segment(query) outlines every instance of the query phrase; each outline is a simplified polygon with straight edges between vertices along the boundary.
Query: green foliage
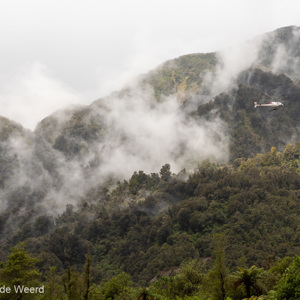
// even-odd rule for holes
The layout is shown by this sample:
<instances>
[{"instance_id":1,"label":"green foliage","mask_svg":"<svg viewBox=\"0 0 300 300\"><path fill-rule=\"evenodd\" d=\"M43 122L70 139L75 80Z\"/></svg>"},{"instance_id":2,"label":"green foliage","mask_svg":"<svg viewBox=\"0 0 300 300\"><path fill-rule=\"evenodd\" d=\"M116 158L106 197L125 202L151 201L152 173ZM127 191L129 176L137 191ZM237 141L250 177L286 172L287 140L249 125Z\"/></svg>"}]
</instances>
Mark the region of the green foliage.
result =
<instances>
[{"instance_id":1,"label":"green foliage","mask_svg":"<svg viewBox=\"0 0 300 300\"><path fill-rule=\"evenodd\" d=\"M30 287L41 287L40 277L41 275L36 267L38 260L30 256L25 250L23 245L19 245L18 247L12 247L12 253L10 254L6 263L0 270L0 280L1 284L11 288L11 293L7 294L1 294L2 299L8 299L8 297L11 299L22 297L22 299L34 299L38 297L38 293L26 293L28 294L16 292L15 287L21 286Z\"/></svg>"},{"instance_id":2,"label":"green foliage","mask_svg":"<svg viewBox=\"0 0 300 300\"><path fill-rule=\"evenodd\" d=\"M226 265L225 251L227 244L226 238L224 234L216 234L213 238L214 247L213 251L214 257L214 264L212 269L209 275L210 281L212 282L211 286L213 295L213 299L219 300L224 300L226 295L226 283L228 272Z\"/></svg>"},{"instance_id":3,"label":"green foliage","mask_svg":"<svg viewBox=\"0 0 300 300\"><path fill-rule=\"evenodd\" d=\"M262 152L273 147L283 151L286 146L284 141L293 139L300 140L298 128L299 124L299 117L295 117L295 111L299 111L299 102L297 98L300 93L299 87L294 85L292 81L287 77L283 75L275 75L270 72L266 72L258 68L252 68L241 73L238 79L239 84L237 88L217 96L208 103L202 104L198 107L197 113L200 120L215 118L216 114L227 124L230 138L230 161L240 158L250 158L256 153ZM274 100L279 97L285 98L285 104L289 108L279 111L273 111L265 108L259 109L254 109L253 102L264 103ZM265 163L280 163L276 156L272 155L266 158ZM286 150L286 158L289 156L287 148ZM276 161L271 162L272 159Z\"/></svg>"},{"instance_id":4,"label":"green foliage","mask_svg":"<svg viewBox=\"0 0 300 300\"><path fill-rule=\"evenodd\" d=\"M70 115L64 123L60 124L59 115L57 119L54 116L40 125L37 131L38 135L44 135L53 146L53 148L63 152L66 157L70 159L84 154L88 150L88 146L97 140L99 140L103 131L103 125L101 121L101 116L93 112L92 108L88 107L82 107L74 110ZM48 126L52 126L53 130L49 131ZM95 160L92 164L98 164ZM46 126L43 126L45 122Z\"/></svg>"},{"instance_id":5,"label":"green foliage","mask_svg":"<svg viewBox=\"0 0 300 300\"><path fill-rule=\"evenodd\" d=\"M284 274L278 284L277 289L277 296L278 300L285 299L295 300L300 298L300 257L296 257L292 263L286 270Z\"/></svg>"},{"instance_id":6,"label":"green foliage","mask_svg":"<svg viewBox=\"0 0 300 300\"><path fill-rule=\"evenodd\" d=\"M188 262L184 262L177 271L175 275L168 277L164 276L155 281L153 285L150 287L150 291L153 295L157 297L158 295L163 296L164 299L191 299L187 296L192 296L199 293L203 290L203 284L207 266L202 262L195 259Z\"/></svg>"},{"instance_id":7,"label":"green foliage","mask_svg":"<svg viewBox=\"0 0 300 300\"><path fill-rule=\"evenodd\" d=\"M143 171L139 171L139 173L136 172L134 173L129 181L129 185L128 185L130 193L133 195L136 195L139 189L140 190L143 186L143 184L147 181L148 177Z\"/></svg>"},{"instance_id":8,"label":"green foliage","mask_svg":"<svg viewBox=\"0 0 300 300\"><path fill-rule=\"evenodd\" d=\"M89 298L90 291L91 285L91 256L89 251L86 257L86 260L84 268L83 281L83 298L86 300L90 299Z\"/></svg>"},{"instance_id":9,"label":"green foliage","mask_svg":"<svg viewBox=\"0 0 300 300\"><path fill-rule=\"evenodd\" d=\"M201 299L224 299L228 296L235 300L249 293L241 278L252 277L256 273L256 282L267 287L259 291L257 287L250 287L250 294L258 297L262 290L266 297L267 290L275 290L276 285L283 286L281 278L291 261L290 257L296 255L300 244L300 233L299 229L300 215L299 171L294 166L299 163L298 150L298 143L284 152L272 148L270 152L258 155L246 160L241 159L230 165L221 167L207 160L200 163L195 171L182 177L171 173L169 164L163 166L159 174L146 174L142 171L136 172L128 182L118 183L114 191L98 188L86 194L79 207L68 205L63 213L54 220L48 216L41 216L26 225L12 240L27 239L29 249L43 260L38 265L42 273L45 289L44 299L63 297L71 299L79 299L119 297L136 298L140 295L144 296L142 287L149 285L149 295L155 299L164 299L164 297L197 297ZM7 277L10 258L1 273ZM232 274L238 267L242 268L239 273ZM260 268L246 268L255 264ZM256 272L264 266L265 272ZM192 261L183 266L182 261ZM235 282L230 274L237 276ZM90 255L84 256L90 248ZM105 283L104 278L112 278ZM233 283L238 282L236 290Z\"/></svg>"},{"instance_id":10,"label":"green foliage","mask_svg":"<svg viewBox=\"0 0 300 300\"><path fill-rule=\"evenodd\" d=\"M170 166L169 164L166 164L161 168L160 173L161 179L164 181L169 181L171 179L171 175Z\"/></svg>"},{"instance_id":11,"label":"green foliage","mask_svg":"<svg viewBox=\"0 0 300 300\"><path fill-rule=\"evenodd\" d=\"M205 266L201 262L196 260L191 261L183 264L179 272L170 283L170 294L174 296L176 295L181 296L188 296L192 295L196 293L201 289L201 285L203 281L204 275Z\"/></svg>"},{"instance_id":12,"label":"green foliage","mask_svg":"<svg viewBox=\"0 0 300 300\"><path fill-rule=\"evenodd\" d=\"M56 267L51 267L46 276L45 293L42 295L40 295L40 298L44 300L49 300L62 298L64 294L64 290L62 285L61 282L61 277L58 275Z\"/></svg>"},{"instance_id":13,"label":"green foliage","mask_svg":"<svg viewBox=\"0 0 300 300\"><path fill-rule=\"evenodd\" d=\"M226 268L236 269L238 259L245 256L245 265L263 265L266 258L266 253L272 253L276 249L278 258L288 255L295 255L300 244L300 233L298 227L299 217L299 173L292 165L286 164L285 156L274 148L268 153L258 155L246 161L241 160L237 169L230 166L219 167L214 163L207 160L200 163L197 170L186 179L170 174L170 165L165 165L159 174L146 174L142 171L136 172L128 182L119 183L114 191L96 190L87 194L83 200L85 205L78 209L69 205L66 210L57 220L54 228L48 227L48 219L41 217L42 222L36 225L39 229L38 239L30 243L37 253L40 246L33 246L39 242L44 248L44 252L53 255L53 262L59 267L55 260L59 260L66 269L67 265L65 250L69 253L70 264L82 269L88 243L91 247L92 260L97 261L96 278L117 275L122 269L132 276L133 280L145 285L163 270L168 270L178 266L185 259L194 259L198 257L211 257L213 253L213 236L221 232L231 241L230 254L227 258ZM268 279L269 287L274 286L279 275L274 271ZM276 156L275 162L266 158ZM294 155L293 161L299 161ZM278 166L277 158L282 162Z\"/></svg>"},{"instance_id":14,"label":"green foliage","mask_svg":"<svg viewBox=\"0 0 300 300\"><path fill-rule=\"evenodd\" d=\"M61 194L63 176L58 175L63 163L75 162L86 177L101 166L101 149L95 149L95 142L102 142L109 129L105 123L105 101L96 101L92 105L56 113L40 122L33 134L25 130L19 125L0 116L0 183L1 195L7 195L7 209L0 214L0 258L7 262L1 264L0 283L7 284L45 285L44 299L227 299L238 299L244 296L260 299L298 298L298 257L292 262L292 257L298 254L300 243L300 143L285 145L286 140L299 140L300 115L299 86L283 74L274 74L260 67L251 68L238 75L236 87L209 100L211 94L208 71L213 80L219 61L216 53L186 55L167 62L142 77L142 88L149 84L153 87L157 101L163 101L167 95L175 95L181 104L182 116L201 124L218 119L226 124L231 164L219 166L207 159L195 165L195 171L189 174L185 171L172 175L170 164L165 164L158 173L147 174L140 170L114 188L114 179L109 178L105 183L97 184L81 197L79 205L68 204L62 215L52 216L41 210L41 205L53 189ZM265 42L259 55L259 63L270 67L275 54L273 45L276 41L284 45L294 36L290 28L276 32L269 42ZM273 111L253 108L253 101L263 102L282 97L286 103L283 110ZM27 173L24 177L28 178L37 173L41 184L27 182L14 188L13 178L22 163ZM11 138L20 138L31 156L23 160L10 143ZM23 247L13 247L20 241L27 241L27 251L40 258L39 262L28 254ZM126 89L116 94L121 97L135 91ZM283 70L293 76L297 75L289 66ZM297 49L292 54L298 58Z\"/></svg>"},{"instance_id":15,"label":"green foliage","mask_svg":"<svg viewBox=\"0 0 300 300\"><path fill-rule=\"evenodd\" d=\"M122 299L127 299L126 296L132 292L132 288L133 284L131 279L129 275L123 272L113 277L109 280L103 283L97 290L95 294L99 295L101 296L93 296L96 297L91 299Z\"/></svg>"},{"instance_id":16,"label":"green foliage","mask_svg":"<svg viewBox=\"0 0 300 300\"><path fill-rule=\"evenodd\" d=\"M234 289L237 291L241 298L239 299L243 299L244 297L249 298L253 295L260 295L266 292L265 288L261 282L263 270L262 268L257 268L256 266L252 266L250 269L240 268L239 269L233 276L235 279L234 284Z\"/></svg>"},{"instance_id":17,"label":"green foliage","mask_svg":"<svg viewBox=\"0 0 300 300\"><path fill-rule=\"evenodd\" d=\"M62 277L62 281L64 289L64 292L68 300L71 300L80 299L83 290L82 286L82 282L80 276L80 275L76 269L69 266L68 265L66 272Z\"/></svg>"},{"instance_id":18,"label":"green foliage","mask_svg":"<svg viewBox=\"0 0 300 300\"><path fill-rule=\"evenodd\" d=\"M205 54L194 54L182 56L176 59L168 61L154 70L148 73L144 78L144 82L152 85L154 89L156 98L160 101L163 96L167 96L171 94L177 94L178 99L184 102L188 93L191 92L195 93L197 91L201 89L207 71L214 71L216 65L218 60L215 53L207 53Z\"/></svg>"}]
</instances>

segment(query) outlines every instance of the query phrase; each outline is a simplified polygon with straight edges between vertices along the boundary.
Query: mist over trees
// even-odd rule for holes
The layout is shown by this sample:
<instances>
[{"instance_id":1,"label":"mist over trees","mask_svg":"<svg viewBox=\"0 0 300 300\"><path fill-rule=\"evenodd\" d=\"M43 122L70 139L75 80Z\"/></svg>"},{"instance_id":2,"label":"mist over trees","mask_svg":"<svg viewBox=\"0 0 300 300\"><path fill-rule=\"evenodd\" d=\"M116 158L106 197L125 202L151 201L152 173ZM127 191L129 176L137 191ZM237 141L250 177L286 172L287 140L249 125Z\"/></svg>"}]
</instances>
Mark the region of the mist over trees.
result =
<instances>
[{"instance_id":1,"label":"mist over trees","mask_svg":"<svg viewBox=\"0 0 300 300\"><path fill-rule=\"evenodd\" d=\"M196 296L200 299L240 299L254 295L277 295L278 299L284 299L288 293L296 294L297 279L290 280L288 276L297 276L297 266L299 241L299 167L300 144L288 145L282 153L273 148L268 152L246 160L238 159L232 164L221 167L208 160L202 161L194 172L188 175L184 171L177 174L172 173L169 164L163 166L158 174L147 174L142 171L134 173L129 181L120 182L112 191L102 188L88 192L81 200L76 210L69 204L63 213L55 218L55 222L45 215L34 222L27 222L22 229L7 241L11 245L24 241L23 245L13 248L11 255L7 244L1 246L1 255L9 257L0 272L0 279L7 285L12 279L10 269L20 268L20 277L37 279L34 274L42 273L36 286L45 286L47 293L80 299L89 294L97 299L126 299L136 299L141 295L148 295L156 299L180 298ZM28 263L35 270L30 273ZM23 247L35 258L30 258Z\"/></svg>"},{"instance_id":2,"label":"mist over trees","mask_svg":"<svg viewBox=\"0 0 300 300\"><path fill-rule=\"evenodd\" d=\"M74 107L55 113L41 121L33 133L5 117L0 119L0 258L3 262L0 269L0 284L9 286L29 284L46 292L22 295L30 299L131 299L241 299L253 296L263 299L297 299L299 252L299 208L300 118L299 52L300 32L298 27L287 27L262 36L241 46L234 51L187 55L168 61L152 71L139 77L136 83L84 107ZM284 108L275 111L262 108L254 108L253 102L265 103L279 100L284 103ZM11 300L21 295L11 293ZM0 298L7 299L7 294L0 294Z\"/></svg>"}]
</instances>

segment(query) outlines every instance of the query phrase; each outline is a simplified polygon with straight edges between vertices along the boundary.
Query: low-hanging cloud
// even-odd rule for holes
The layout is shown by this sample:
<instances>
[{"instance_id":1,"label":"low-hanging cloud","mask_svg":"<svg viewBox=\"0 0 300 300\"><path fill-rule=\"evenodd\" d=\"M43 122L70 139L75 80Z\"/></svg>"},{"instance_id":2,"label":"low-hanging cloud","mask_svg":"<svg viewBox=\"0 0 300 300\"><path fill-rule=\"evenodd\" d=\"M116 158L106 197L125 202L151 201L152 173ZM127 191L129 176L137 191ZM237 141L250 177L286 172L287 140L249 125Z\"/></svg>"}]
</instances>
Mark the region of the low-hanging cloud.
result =
<instances>
[{"instance_id":1,"label":"low-hanging cloud","mask_svg":"<svg viewBox=\"0 0 300 300\"><path fill-rule=\"evenodd\" d=\"M239 43L230 47L217 52L218 63L214 72L208 72L204 84L210 90L210 97L207 97L208 101L222 92L226 92L236 87L238 82L238 75L250 68L261 68L267 72L272 72L278 74L284 73L292 79L299 80L300 75L299 71L300 65L299 53L300 41L300 31L299 27L293 26L287 26L269 33L260 35L251 40Z\"/></svg>"},{"instance_id":2,"label":"low-hanging cloud","mask_svg":"<svg viewBox=\"0 0 300 300\"><path fill-rule=\"evenodd\" d=\"M291 31L290 28L285 28L281 29L282 31L282 35L285 35L284 30L288 31L287 32L286 37L280 39L283 39L278 42L276 39L276 32L272 33L271 37L274 41L273 45L274 57L270 64L270 68L277 73L285 73L293 79L299 79L300 58L298 54L299 49L300 45L300 31L299 27L293 27Z\"/></svg>"},{"instance_id":3,"label":"low-hanging cloud","mask_svg":"<svg viewBox=\"0 0 300 300\"><path fill-rule=\"evenodd\" d=\"M8 181L0 196L5 200L8 194L17 188L27 186L31 191L38 190L40 186L46 187L45 192L34 205L39 205L50 211L60 211L69 203L76 203L89 189L104 184L109 178L120 179L129 179L133 172L141 170L147 173L158 172L162 165L169 163L174 173L180 172L184 168L192 171L202 159L209 158L216 161L227 161L229 156L229 138L227 132L227 124L216 115L207 120L194 118L188 114L194 109L184 108L175 95L164 97L157 101L153 87L137 81L121 91L96 101L87 107L86 121L96 118L101 124L101 130L94 139L86 140L80 136L68 136L68 132L64 133L60 131L72 116L72 108L66 113L57 113L52 116L58 120L59 125L57 129L65 139L83 146L84 151L78 155L67 157L63 151L53 146L55 141L48 141L41 130L31 141L10 139L10 146L18 159L18 167ZM21 105L26 100L31 101L44 111L45 116L58 108L61 103L65 105L69 103L80 102L77 96L49 74L47 70L38 63L28 70L15 77L7 89L0 91L1 101L7 101L7 111L12 108L9 104L9 100L22 92L25 98L20 98ZM214 74L210 74L209 82L212 94L208 99L235 86L237 77L240 72L259 62L262 37L252 42L247 42L236 47L219 52L220 65ZM277 60L282 52L279 44L274 46L277 52L271 65L274 69L278 68ZM27 110L35 111L34 105L25 104L22 113ZM40 87L33 95L28 92L33 85ZM32 127L41 118L40 116L26 127ZM19 87L14 93L13 86ZM57 100L57 94L63 95ZM55 101L51 104L52 97Z\"/></svg>"},{"instance_id":4,"label":"low-hanging cloud","mask_svg":"<svg viewBox=\"0 0 300 300\"><path fill-rule=\"evenodd\" d=\"M69 105L78 103L82 103L82 98L52 75L50 70L44 65L38 62L25 65L5 79L2 80L0 88L0 93L1 115L20 123L26 128L33 130L38 122L50 114L59 109L63 109Z\"/></svg>"},{"instance_id":5,"label":"low-hanging cloud","mask_svg":"<svg viewBox=\"0 0 300 300\"><path fill-rule=\"evenodd\" d=\"M253 40L237 44L230 47L217 52L217 55L219 63L213 76L211 74L207 77L207 81L210 86L210 92L212 97L220 93L228 91L236 86L236 80L238 75L243 71L249 68L257 63L260 49L263 39L262 35Z\"/></svg>"},{"instance_id":6,"label":"low-hanging cloud","mask_svg":"<svg viewBox=\"0 0 300 300\"><path fill-rule=\"evenodd\" d=\"M13 208L20 201L25 201L23 208L19 207L19 215L28 210L36 211L36 215L48 213L58 213L64 210L68 203L76 204L86 192L104 184L111 179L118 180L129 179L133 172L141 170L147 173L158 172L164 163L170 163L173 172L177 173L183 169L193 170L202 159L209 158L219 161L224 161L228 159L228 138L226 132L226 124L216 117L210 121L200 121L187 116L177 100L176 96L169 96L159 102L155 99L152 87L140 87L137 83L124 92L115 93L92 104L84 121L97 117L103 125L102 132L99 139L84 143L85 151L78 156L68 157L61 151L55 148L42 132L37 132L32 136L24 136L12 137L7 143L16 165L0 193L2 212L7 207ZM70 112L66 113L58 112L51 117L62 123L70 118ZM75 139L78 144L82 142L82 137L71 137L66 134L65 139ZM24 195L28 195L24 199L20 199L15 195Z\"/></svg>"},{"instance_id":7,"label":"low-hanging cloud","mask_svg":"<svg viewBox=\"0 0 300 300\"><path fill-rule=\"evenodd\" d=\"M101 113L107 125L108 131L104 138L104 142L100 145L103 162L100 168L100 173L116 173L128 177L133 171L142 170L146 172L157 172L163 164L170 163L174 171L178 172L182 169L195 167L195 162L208 157L222 162L228 158L228 144L225 124L218 118L211 121L197 121L186 116L175 96L170 96L159 102L155 100L153 88L149 87L131 89L121 97L117 94L101 100L94 104L105 110L105 114Z\"/></svg>"}]
</instances>

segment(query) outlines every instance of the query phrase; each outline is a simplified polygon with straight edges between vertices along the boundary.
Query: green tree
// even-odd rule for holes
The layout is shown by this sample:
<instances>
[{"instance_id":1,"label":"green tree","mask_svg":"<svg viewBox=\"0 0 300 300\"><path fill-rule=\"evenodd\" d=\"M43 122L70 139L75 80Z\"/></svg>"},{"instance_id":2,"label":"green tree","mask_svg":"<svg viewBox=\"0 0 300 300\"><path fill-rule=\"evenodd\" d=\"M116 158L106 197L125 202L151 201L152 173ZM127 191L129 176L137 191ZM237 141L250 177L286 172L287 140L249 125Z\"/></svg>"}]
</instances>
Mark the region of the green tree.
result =
<instances>
[{"instance_id":1,"label":"green tree","mask_svg":"<svg viewBox=\"0 0 300 300\"><path fill-rule=\"evenodd\" d=\"M113 277L109 280L101 285L100 289L94 293L102 296L98 299L127 299L126 296L130 293L133 283L130 276L124 272L121 273Z\"/></svg>"},{"instance_id":2,"label":"green tree","mask_svg":"<svg viewBox=\"0 0 300 300\"><path fill-rule=\"evenodd\" d=\"M300 257L296 257L291 265L287 269L278 284L277 289L277 298L278 300L285 299L293 300L300 299Z\"/></svg>"},{"instance_id":3,"label":"green tree","mask_svg":"<svg viewBox=\"0 0 300 300\"><path fill-rule=\"evenodd\" d=\"M138 296L137 300L154 300L154 298L148 288L144 288L143 290Z\"/></svg>"},{"instance_id":4,"label":"green tree","mask_svg":"<svg viewBox=\"0 0 300 300\"><path fill-rule=\"evenodd\" d=\"M148 177L143 171L142 171L137 172L139 173L135 172L134 173L129 181L129 190L131 194L136 195L138 191L138 190L142 188L144 183L147 181Z\"/></svg>"},{"instance_id":5,"label":"green tree","mask_svg":"<svg viewBox=\"0 0 300 300\"><path fill-rule=\"evenodd\" d=\"M12 253L10 254L6 263L0 271L0 279L1 285L7 286L11 288L11 294L3 294L4 299L34 299L39 297L39 293L26 293L16 292L14 288L18 286L31 287L41 287L41 283L39 279L41 275L36 267L37 262L38 264L38 259L33 258L25 251L23 243L18 246L12 248Z\"/></svg>"},{"instance_id":6,"label":"green tree","mask_svg":"<svg viewBox=\"0 0 300 300\"><path fill-rule=\"evenodd\" d=\"M59 299L63 298L63 288L61 282L61 278L57 273L56 267L51 267L46 277L45 292L45 293L41 298L41 299L46 300L52 300Z\"/></svg>"},{"instance_id":7,"label":"green tree","mask_svg":"<svg viewBox=\"0 0 300 300\"><path fill-rule=\"evenodd\" d=\"M171 177L170 164L165 164L160 170L160 175L162 180L165 181L169 181Z\"/></svg>"},{"instance_id":8,"label":"green tree","mask_svg":"<svg viewBox=\"0 0 300 300\"><path fill-rule=\"evenodd\" d=\"M234 288L236 291L239 290L239 295L243 300L243 296L247 296L245 297L250 299L251 295L260 295L264 293L265 292L265 288L262 284L261 282L263 270L262 268L258 268L255 266L253 266L249 269L243 268L239 268L239 269L233 276L235 280L234 283Z\"/></svg>"},{"instance_id":9,"label":"green tree","mask_svg":"<svg viewBox=\"0 0 300 300\"><path fill-rule=\"evenodd\" d=\"M194 295L196 293L200 290L204 275L204 264L197 260L193 260L189 262L182 264L180 272L174 277L174 280L170 281L170 287L172 292L172 296L178 295L183 297L188 296Z\"/></svg>"},{"instance_id":10,"label":"green tree","mask_svg":"<svg viewBox=\"0 0 300 300\"><path fill-rule=\"evenodd\" d=\"M70 265L70 261L69 256L66 252L65 251L66 256L67 254L68 264L66 272L62 277L62 279L64 290L68 300L75 300L80 299L82 292L82 282L80 277L76 269L72 269Z\"/></svg>"},{"instance_id":11,"label":"green tree","mask_svg":"<svg viewBox=\"0 0 300 300\"><path fill-rule=\"evenodd\" d=\"M283 153L284 159L287 161L292 160L294 158L293 145L291 144L287 144Z\"/></svg>"},{"instance_id":12,"label":"green tree","mask_svg":"<svg viewBox=\"0 0 300 300\"><path fill-rule=\"evenodd\" d=\"M212 283L213 295L213 299L222 300L224 300L226 295L226 280L228 273L228 271L226 265L226 258L225 253L227 241L226 240L226 236L223 234L216 234L213 238L214 247L214 251L213 249L215 259L214 260L214 265L212 270L209 276Z\"/></svg>"},{"instance_id":13,"label":"green tree","mask_svg":"<svg viewBox=\"0 0 300 300\"><path fill-rule=\"evenodd\" d=\"M83 298L86 300L88 300L90 291L91 283L91 259L90 252L88 252L86 256L86 260L84 269L83 278L84 289L83 292L84 293Z\"/></svg>"}]
</instances>

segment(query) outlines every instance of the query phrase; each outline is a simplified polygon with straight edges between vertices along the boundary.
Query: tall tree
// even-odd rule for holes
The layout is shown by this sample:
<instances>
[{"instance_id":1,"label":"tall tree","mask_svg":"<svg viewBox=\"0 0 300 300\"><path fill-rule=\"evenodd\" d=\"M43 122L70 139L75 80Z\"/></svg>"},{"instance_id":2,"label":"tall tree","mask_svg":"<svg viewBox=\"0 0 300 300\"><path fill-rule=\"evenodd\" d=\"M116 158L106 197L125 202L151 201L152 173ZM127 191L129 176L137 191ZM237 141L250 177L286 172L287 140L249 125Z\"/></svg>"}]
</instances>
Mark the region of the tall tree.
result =
<instances>
[{"instance_id":1,"label":"tall tree","mask_svg":"<svg viewBox=\"0 0 300 300\"><path fill-rule=\"evenodd\" d=\"M85 300L88 300L89 296L90 289L91 283L91 259L90 252L88 252L86 256L86 261L84 269L83 279L84 289L84 296L83 296Z\"/></svg>"},{"instance_id":2,"label":"tall tree","mask_svg":"<svg viewBox=\"0 0 300 300\"><path fill-rule=\"evenodd\" d=\"M277 289L277 299L288 299L293 300L300 299L300 258L299 256L294 259L294 260L292 264L287 268L284 274L278 284Z\"/></svg>"},{"instance_id":3,"label":"tall tree","mask_svg":"<svg viewBox=\"0 0 300 300\"><path fill-rule=\"evenodd\" d=\"M245 292L245 294L246 298L250 298L252 294L253 295L260 295L264 293L265 292L265 288L262 284L260 280L261 280L261 274L263 273L263 269L261 268L257 268L256 266L252 266L250 269L244 268L239 268L239 269L234 275L235 278L234 287L236 291L239 289L239 293L240 299L245 298L241 296L241 292Z\"/></svg>"},{"instance_id":4,"label":"tall tree","mask_svg":"<svg viewBox=\"0 0 300 300\"><path fill-rule=\"evenodd\" d=\"M57 272L56 267L51 267L46 277L45 290L45 292L42 298L40 299L47 300L51 300L62 299L63 297L63 288L61 282L61 277L59 276Z\"/></svg>"},{"instance_id":5,"label":"tall tree","mask_svg":"<svg viewBox=\"0 0 300 300\"><path fill-rule=\"evenodd\" d=\"M213 289L214 299L220 300L224 300L226 295L226 280L228 273L228 271L226 265L226 257L225 253L227 241L226 240L226 236L223 234L217 234L213 236L214 250L214 257L215 257L213 270L211 274L212 277L214 282Z\"/></svg>"},{"instance_id":6,"label":"tall tree","mask_svg":"<svg viewBox=\"0 0 300 300\"><path fill-rule=\"evenodd\" d=\"M170 164L165 164L160 170L160 175L162 180L164 181L168 181L171 177Z\"/></svg>"},{"instance_id":7,"label":"tall tree","mask_svg":"<svg viewBox=\"0 0 300 300\"><path fill-rule=\"evenodd\" d=\"M73 300L80 299L82 292L82 284L81 279L76 269L72 269L70 265L70 260L69 255L65 250L65 254L67 255L68 264L66 272L62 277L62 278L64 289L66 295L68 300Z\"/></svg>"},{"instance_id":8,"label":"tall tree","mask_svg":"<svg viewBox=\"0 0 300 300\"><path fill-rule=\"evenodd\" d=\"M11 297L11 299L34 299L39 297L39 293L25 293L15 290L15 287L40 287L41 283L39 279L41 275L36 267L37 262L38 264L38 259L33 258L25 251L23 243L18 246L12 248L12 253L10 254L6 263L0 271L0 281L2 285L5 285L11 288L11 293L3 295L5 299L10 299L7 297Z\"/></svg>"}]
</instances>

